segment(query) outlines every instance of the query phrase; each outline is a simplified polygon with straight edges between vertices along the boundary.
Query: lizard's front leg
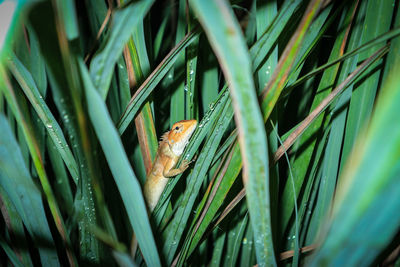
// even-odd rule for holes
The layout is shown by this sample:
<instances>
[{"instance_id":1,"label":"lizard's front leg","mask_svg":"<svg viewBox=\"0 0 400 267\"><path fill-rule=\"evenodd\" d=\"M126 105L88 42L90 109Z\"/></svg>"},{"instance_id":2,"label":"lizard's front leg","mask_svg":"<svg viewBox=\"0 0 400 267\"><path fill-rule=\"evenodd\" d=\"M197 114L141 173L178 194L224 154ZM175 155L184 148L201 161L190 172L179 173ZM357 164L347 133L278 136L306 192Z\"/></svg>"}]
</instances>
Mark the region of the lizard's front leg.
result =
<instances>
[{"instance_id":1,"label":"lizard's front leg","mask_svg":"<svg viewBox=\"0 0 400 267\"><path fill-rule=\"evenodd\" d=\"M163 175L164 177L169 178L173 177L182 173L189 167L190 162L186 160L183 160L179 168L175 168L168 170L169 171L164 170Z\"/></svg>"}]
</instances>

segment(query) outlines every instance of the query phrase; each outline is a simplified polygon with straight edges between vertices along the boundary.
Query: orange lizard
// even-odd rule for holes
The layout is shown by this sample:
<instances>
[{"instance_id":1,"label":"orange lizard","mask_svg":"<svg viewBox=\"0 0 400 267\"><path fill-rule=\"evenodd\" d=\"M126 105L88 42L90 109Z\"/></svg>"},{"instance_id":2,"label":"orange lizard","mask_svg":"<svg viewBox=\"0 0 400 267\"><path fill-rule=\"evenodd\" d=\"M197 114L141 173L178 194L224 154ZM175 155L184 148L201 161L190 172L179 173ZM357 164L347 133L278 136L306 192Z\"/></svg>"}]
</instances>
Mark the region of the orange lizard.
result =
<instances>
[{"instance_id":1,"label":"orange lizard","mask_svg":"<svg viewBox=\"0 0 400 267\"><path fill-rule=\"evenodd\" d=\"M144 187L144 194L150 214L153 211L169 179L170 178L184 172L188 167L190 162L186 160L183 160L179 168L175 168L176 165L182 153L197 125L197 120L184 120L177 122L173 125L171 130L162 135L156 157L151 170L146 180Z\"/></svg>"}]
</instances>

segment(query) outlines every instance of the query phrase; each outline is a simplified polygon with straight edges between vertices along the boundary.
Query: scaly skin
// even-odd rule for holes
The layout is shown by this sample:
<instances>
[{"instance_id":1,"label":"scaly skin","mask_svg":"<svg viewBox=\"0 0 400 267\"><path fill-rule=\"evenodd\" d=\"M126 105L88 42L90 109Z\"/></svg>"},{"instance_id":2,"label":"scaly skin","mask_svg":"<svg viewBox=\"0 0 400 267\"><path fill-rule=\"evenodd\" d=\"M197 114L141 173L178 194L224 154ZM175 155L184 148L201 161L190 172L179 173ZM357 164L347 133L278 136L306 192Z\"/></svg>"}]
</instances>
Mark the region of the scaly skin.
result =
<instances>
[{"instance_id":1,"label":"scaly skin","mask_svg":"<svg viewBox=\"0 0 400 267\"><path fill-rule=\"evenodd\" d=\"M183 120L174 124L171 130L167 132L162 136L154 163L144 185L144 194L150 214L153 211L169 179L170 178L182 173L188 168L190 162L183 160L179 168L175 168L176 165L184 149L197 125L197 120Z\"/></svg>"}]
</instances>

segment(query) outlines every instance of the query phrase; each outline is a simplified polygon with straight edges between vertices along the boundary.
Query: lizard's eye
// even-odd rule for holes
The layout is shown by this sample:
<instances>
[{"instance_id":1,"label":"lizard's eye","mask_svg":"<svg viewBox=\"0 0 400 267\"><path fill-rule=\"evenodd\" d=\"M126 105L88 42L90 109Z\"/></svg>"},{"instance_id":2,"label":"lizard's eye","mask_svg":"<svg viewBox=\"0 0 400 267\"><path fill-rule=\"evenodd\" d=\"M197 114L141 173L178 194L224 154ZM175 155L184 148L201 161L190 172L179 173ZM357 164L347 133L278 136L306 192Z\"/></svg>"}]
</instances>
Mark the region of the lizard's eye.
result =
<instances>
[{"instance_id":1,"label":"lizard's eye","mask_svg":"<svg viewBox=\"0 0 400 267\"><path fill-rule=\"evenodd\" d=\"M179 130L179 127L177 126L176 125L175 130Z\"/></svg>"}]
</instances>

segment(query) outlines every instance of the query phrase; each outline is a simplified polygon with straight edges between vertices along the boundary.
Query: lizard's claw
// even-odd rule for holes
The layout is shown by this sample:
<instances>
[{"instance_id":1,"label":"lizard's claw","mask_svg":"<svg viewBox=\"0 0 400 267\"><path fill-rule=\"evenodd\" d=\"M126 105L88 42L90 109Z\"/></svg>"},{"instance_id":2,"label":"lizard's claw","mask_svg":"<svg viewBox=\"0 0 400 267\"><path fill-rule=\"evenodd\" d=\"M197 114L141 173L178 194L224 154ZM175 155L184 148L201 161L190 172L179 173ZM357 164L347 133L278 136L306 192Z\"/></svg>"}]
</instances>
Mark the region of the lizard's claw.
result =
<instances>
[{"instance_id":1,"label":"lizard's claw","mask_svg":"<svg viewBox=\"0 0 400 267\"><path fill-rule=\"evenodd\" d=\"M188 168L190 163L192 163L187 160L183 160L181 163L179 168L182 172Z\"/></svg>"},{"instance_id":2,"label":"lizard's claw","mask_svg":"<svg viewBox=\"0 0 400 267\"><path fill-rule=\"evenodd\" d=\"M198 154L195 154L193 158L189 163L195 162L197 159Z\"/></svg>"},{"instance_id":3,"label":"lizard's claw","mask_svg":"<svg viewBox=\"0 0 400 267\"><path fill-rule=\"evenodd\" d=\"M193 159L189 161L187 160L186 159L181 162L179 169L182 171L186 170L192 162L196 161L197 157L197 153L193 158Z\"/></svg>"}]
</instances>

